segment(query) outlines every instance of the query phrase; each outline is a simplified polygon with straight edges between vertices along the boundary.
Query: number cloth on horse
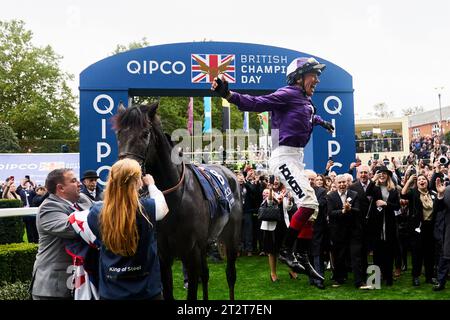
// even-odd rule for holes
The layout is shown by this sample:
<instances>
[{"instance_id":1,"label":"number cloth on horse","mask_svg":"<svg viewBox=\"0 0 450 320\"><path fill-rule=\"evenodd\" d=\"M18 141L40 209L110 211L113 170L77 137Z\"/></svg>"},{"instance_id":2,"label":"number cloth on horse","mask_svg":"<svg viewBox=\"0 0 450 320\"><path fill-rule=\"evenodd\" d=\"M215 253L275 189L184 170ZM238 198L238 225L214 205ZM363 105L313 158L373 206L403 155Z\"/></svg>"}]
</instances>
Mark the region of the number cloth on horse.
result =
<instances>
[{"instance_id":1,"label":"number cloth on horse","mask_svg":"<svg viewBox=\"0 0 450 320\"><path fill-rule=\"evenodd\" d=\"M216 214L220 217L229 215L235 200L227 180L215 170L205 167L198 167L194 165L190 165L202 188L202 192L209 205L211 219L215 218Z\"/></svg>"}]
</instances>

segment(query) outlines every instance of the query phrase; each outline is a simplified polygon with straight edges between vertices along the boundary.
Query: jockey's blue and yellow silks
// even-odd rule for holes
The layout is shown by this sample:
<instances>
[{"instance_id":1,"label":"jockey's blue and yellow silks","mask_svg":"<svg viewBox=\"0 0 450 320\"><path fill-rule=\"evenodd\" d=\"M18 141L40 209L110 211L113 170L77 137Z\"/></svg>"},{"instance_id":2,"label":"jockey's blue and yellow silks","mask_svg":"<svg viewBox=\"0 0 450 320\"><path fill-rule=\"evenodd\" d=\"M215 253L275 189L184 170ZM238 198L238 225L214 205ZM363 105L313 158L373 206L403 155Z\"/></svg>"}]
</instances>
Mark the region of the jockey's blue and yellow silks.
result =
<instances>
[{"instance_id":1,"label":"jockey's blue and yellow silks","mask_svg":"<svg viewBox=\"0 0 450 320\"><path fill-rule=\"evenodd\" d=\"M238 106L239 110L259 112L270 111L272 123L271 130L279 130L279 141L272 141L272 146L281 145L295 147L305 147L310 139L314 125L323 123L323 119L319 116L315 114L315 108L310 98L304 96L300 88L295 86L285 86L271 94L262 96L254 96L232 92L231 96L228 100L232 103Z\"/></svg>"},{"instance_id":2,"label":"jockey's blue and yellow silks","mask_svg":"<svg viewBox=\"0 0 450 320\"><path fill-rule=\"evenodd\" d=\"M126 257L115 255L102 244L100 245L99 276L99 294L101 299L115 300L122 299L150 299L161 293L162 289L155 228L156 224L155 213L155 203L153 199L149 198L141 199L141 203L145 209L145 213L152 225L139 213L136 214L136 219L139 236L139 240L136 254L134 256ZM88 223L92 231L101 243L101 237L98 218L102 207L102 203L96 203L90 210L88 217Z\"/></svg>"}]
</instances>

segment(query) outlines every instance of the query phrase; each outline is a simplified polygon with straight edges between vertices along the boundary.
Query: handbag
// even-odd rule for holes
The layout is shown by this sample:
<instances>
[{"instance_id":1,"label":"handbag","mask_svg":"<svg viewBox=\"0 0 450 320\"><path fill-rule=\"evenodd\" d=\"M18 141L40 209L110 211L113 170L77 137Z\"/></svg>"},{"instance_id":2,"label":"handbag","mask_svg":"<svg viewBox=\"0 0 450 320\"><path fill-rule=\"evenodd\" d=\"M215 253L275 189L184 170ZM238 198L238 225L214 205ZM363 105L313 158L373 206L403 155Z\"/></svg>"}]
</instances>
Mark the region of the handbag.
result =
<instances>
[{"instance_id":1,"label":"handbag","mask_svg":"<svg viewBox=\"0 0 450 320\"><path fill-rule=\"evenodd\" d=\"M281 221L281 211L278 205L276 204L268 205L267 202L261 206L258 211L258 220L267 221Z\"/></svg>"}]
</instances>

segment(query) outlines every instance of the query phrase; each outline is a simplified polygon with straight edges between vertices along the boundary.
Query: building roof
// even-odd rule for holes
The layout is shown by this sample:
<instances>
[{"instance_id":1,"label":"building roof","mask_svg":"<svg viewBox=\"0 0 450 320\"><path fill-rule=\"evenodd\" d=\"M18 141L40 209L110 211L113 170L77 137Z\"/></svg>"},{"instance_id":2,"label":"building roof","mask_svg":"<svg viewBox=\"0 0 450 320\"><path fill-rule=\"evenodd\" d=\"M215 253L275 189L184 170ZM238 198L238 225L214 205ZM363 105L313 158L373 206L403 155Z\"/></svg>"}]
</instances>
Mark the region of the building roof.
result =
<instances>
[{"instance_id":1,"label":"building roof","mask_svg":"<svg viewBox=\"0 0 450 320\"><path fill-rule=\"evenodd\" d=\"M440 118L440 113L439 108L417 114L410 116L409 117L409 127L416 127L428 124L436 123L439 122ZM445 121L449 121L450 119L450 106L445 106L447 107L442 107L442 120Z\"/></svg>"}]
</instances>

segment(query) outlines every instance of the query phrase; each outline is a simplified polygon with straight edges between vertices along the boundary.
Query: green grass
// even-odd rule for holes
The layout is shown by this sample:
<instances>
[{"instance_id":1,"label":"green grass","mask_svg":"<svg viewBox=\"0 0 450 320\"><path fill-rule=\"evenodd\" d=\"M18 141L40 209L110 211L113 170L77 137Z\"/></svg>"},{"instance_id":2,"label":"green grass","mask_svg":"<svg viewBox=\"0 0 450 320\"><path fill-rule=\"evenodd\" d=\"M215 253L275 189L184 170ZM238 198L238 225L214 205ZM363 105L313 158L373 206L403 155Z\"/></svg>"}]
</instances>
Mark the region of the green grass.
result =
<instances>
[{"instance_id":1,"label":"green grass","mask_svg":"<svg viewBox=\"0 0 450 320\"><path fill-rule=\"evenodd\" d=\"M413 287L410 269L401 275L399 279L395 281L392 287L381 286L381 290L371 290L365 291L356 289L353 285L351 272L346 284L338 288L331 288L331 272L327 271L325 275L326 290L320 290L310 285L307 276L301 274L298 280L290 280L287 267L279 263L276 268L280 281L273 284L269 279L269 266L267 257L252 256L254 257L240 257L237 261L237 278L235 292L235 299L240 300L450 300L450 287L440 292L432 292L432 284L424 284L425 278L421 277L422 284L418 287ZM219 263L209 262L210 277L209 286L209 300L228 300L228 289L225 274L225 262ZM176 261L173 267L174 291L175 299L182 300L186 299L187 290L183 289L183 278L180 261ZM201 284L197 298L202 299Z\"/></svg>"}]
</instances>

